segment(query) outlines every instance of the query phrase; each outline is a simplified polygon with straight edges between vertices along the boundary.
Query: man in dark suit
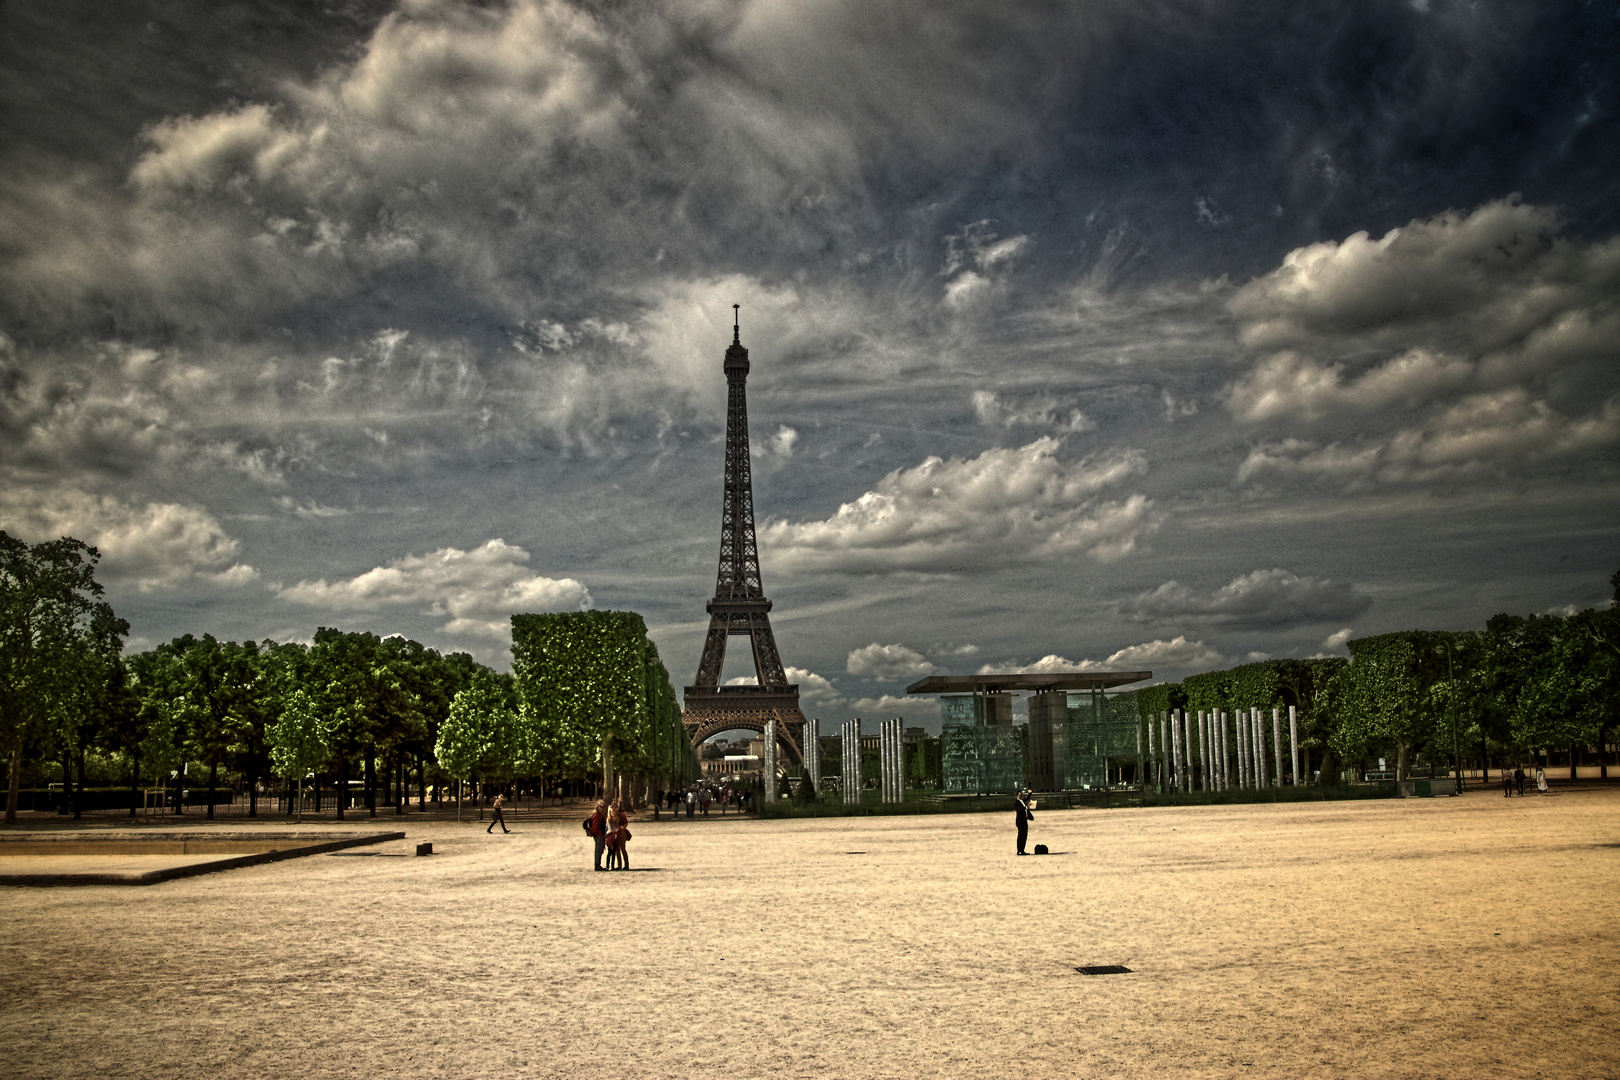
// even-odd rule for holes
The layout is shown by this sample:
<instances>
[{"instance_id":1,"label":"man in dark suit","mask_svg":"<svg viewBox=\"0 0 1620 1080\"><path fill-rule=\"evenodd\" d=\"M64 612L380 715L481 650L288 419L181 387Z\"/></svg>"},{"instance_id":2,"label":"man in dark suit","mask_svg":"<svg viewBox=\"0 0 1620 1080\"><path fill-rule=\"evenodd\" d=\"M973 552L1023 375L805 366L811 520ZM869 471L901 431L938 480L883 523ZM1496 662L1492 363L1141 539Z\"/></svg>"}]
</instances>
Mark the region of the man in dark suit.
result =
<instances>
[{"instance_id":1,"label":"man in dark suit","mask_svg":"<svg viewBox=\"0 0 1620 1080\"><path fill-rule=\"evenodd\" d=\"M1027 854L1025 850L1028 832L1028 825L1033 815L1028 803L1029 792L1025 790L1018 793L1015 802L1015 818L1017 830L1017 855L1023 856Z\"/></svg>"}]
</instances>

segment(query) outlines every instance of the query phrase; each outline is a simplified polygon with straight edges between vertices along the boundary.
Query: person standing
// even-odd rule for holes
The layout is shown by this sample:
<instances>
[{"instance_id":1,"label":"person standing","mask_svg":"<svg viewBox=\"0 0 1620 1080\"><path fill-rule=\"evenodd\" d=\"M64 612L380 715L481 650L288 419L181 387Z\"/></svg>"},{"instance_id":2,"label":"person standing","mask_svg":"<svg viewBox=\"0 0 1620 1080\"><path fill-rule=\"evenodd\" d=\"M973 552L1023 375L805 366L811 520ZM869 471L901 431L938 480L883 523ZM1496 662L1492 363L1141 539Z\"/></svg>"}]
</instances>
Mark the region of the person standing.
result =
<instances>
[{"instance_id":1,"label":"person standing","mask_svg":"<svg viewBox=\"0 0 1620 1080\"><path fill-rule=\"evenodd\" d=\"M695 790L689 788L686 794L686 816L690 821L694 816L697 798Z\"/></svg>"},{"instance_id":2,"label":"person standing","mask_svg":"<svg viewBox=\"0 0 1620 1080\"><path fill-rule=\"evenodd\" d=\"M1524 794L1524 790L1525 774L1521 764L1516 765L1514 772L1514 781L1517 793L1521 798Z\"/></svg>"},{"instance_id":3,"label":"person standing","mask_svg":"<svg viewBox=\"0 0 1620 1080\"><path fill-rule=\"evenodd\" d=\"M615 800L611 809L609 821L612 831L613 843L609 858L610 866L615 866L622 870L628 870L629 866L626 845L631 836L628 826L629 819L620 800Z\"/></svg>"},{"instance_id":4,"label":"person standing","mask_svg":"<svg viewBox=\"0 0 1620 1080\"><path fill-rule=\"evenodd\" d=\"M1539 793L1544 796L1548 794L1548 786L1544 768L1538 763L1534 771L1534 781Z\"/></svg>"},{"instance_id":5,"label":"person standing","mask_svg":"<svg viewBox=\"0 0 1620 1080\"><path fill-rule=\"evenodd\" d=\"M1028 803L1028 790L1023 790L1018 793L1015 800L1015 820L1017 832L1017 855L1022 856L1028 854L1025 850L1027 840L1029 823L1033 815Z\"/></svg>"},{"instance_id":6,"label":"person standing","mask_svg":"<svg viewBox=\"0 0 1620 1080\"><path fill-rule=\"evenodd\" d=\"M1511 798L1513 790L1513 785L1512 772L1503 766L1502 773L1505 798Z\"/></svg>"},{"instance_id":7,"label":"person standing","mask_svg":"<svg viewBox=\"0 0 1620 1080\"><path fill-rule=\"evenodd\" d=\"M492 833L495 824L500 824L505 834L510 832L504 821L503 810L504 794L497 794L492 803L493 817L485 833Z\"/></svg>"},{"instance_id":8,"label":"person standing","mask_svg":"<svg viewBox=\"0 0 1620 1080\"><path fill-rule=\"evenodd\" d=\"M598 800L593 814L589 821L588 831L594 841L595 852L594 867L596 871L603 871L602 858L604 852L607 827L607 810L605 801Z\"/></svg>"}]
</instances>

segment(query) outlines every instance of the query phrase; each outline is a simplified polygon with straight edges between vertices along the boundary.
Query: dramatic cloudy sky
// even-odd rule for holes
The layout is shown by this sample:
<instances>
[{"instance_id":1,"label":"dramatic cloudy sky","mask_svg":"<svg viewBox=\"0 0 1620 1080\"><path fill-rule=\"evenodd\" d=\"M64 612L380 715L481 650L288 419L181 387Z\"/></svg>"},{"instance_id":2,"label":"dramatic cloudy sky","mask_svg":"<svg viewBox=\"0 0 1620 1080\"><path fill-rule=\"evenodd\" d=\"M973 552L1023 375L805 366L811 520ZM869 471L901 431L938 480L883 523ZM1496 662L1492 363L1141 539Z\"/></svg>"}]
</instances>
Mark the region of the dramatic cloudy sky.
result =
<instances>
[{"instance_id":1,"label":"dramatic cloudy sky","mask_svg":"<svg viewBox=\"0 0 1620 1080\"><path fill-rule=\"evenodd\" d=\"M307 640L319 625L405 634L504 666L511 611L633 609L644 614L678 684L695 672L718 547L726 347L734 302L743 308L762 560L780 647L813 716L894 715L938 723L932 703L895 699L919 675L1014 667L1128 667L1172 678L1254 657L1339 653L1352 635L1600 603L1620 556L1620 21L1613 3L909 2L822 0L284 2L9 0L0 8L0 526L31 541L69 533L99 545L108 592L142 648L182 632Z\"/></svg>"}]
</instances>

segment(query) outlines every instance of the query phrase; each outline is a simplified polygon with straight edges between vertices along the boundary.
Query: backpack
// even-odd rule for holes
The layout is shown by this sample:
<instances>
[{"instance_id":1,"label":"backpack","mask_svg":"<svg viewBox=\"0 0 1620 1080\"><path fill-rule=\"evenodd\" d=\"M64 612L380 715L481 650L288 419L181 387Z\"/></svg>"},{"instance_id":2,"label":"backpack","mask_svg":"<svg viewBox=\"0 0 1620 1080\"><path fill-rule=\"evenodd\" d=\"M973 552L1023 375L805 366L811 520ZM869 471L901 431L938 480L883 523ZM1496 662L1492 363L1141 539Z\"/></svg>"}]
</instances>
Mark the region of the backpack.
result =
<instances>
[{"instance_id":1,"label":"backpack","mask_svg":"<svg viewBox=\"0 0 1620 1080\"><path fill-rule=\"evenodd\" d=\"M583 822L583 828L586 834L593 835L593 831L592 826L594 817L587 817Z\"/></svg>"},{"instance_id":2,"label":"backpack","mask_svg":"<svg viewBox=\"0 0 1620 1080\"><path fill-rule=\"evenodd\" d=\"M1034 850L1034 854L1039 855L1049 854L1049 850L1046 844L1036 844Z\"/></svg>"}]
</instances>

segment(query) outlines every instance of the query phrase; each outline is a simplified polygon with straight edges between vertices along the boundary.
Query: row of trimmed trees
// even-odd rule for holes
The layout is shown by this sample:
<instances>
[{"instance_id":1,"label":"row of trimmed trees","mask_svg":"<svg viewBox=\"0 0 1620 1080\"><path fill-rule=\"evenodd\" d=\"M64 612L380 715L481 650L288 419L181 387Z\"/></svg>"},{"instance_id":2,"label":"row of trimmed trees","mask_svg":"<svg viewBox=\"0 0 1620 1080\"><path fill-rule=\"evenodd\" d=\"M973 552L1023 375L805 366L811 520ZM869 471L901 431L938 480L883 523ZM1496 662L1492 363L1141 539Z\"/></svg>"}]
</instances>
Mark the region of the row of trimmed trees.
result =
<instances>
[{"instance_id":1,"label":"row of trimmed trees","mask_svg":"<svg viewBox=\"0 0 1620 1080\"><path fill-rule=\"evenodd\" d=\"M95 577L96 549L70 538L31 546L0 531L0 743L8 755L7 824L15 821L21 777L57 775L76 817L83 806L87 757L113 765L130 787L131 813L145 777L156 779L179 810L186 786L213 789L229 778L245 787L255 816L260 786L281 777L295 787L311 774L326 774L344 796L361 781L367 807L375 814L380 773L398 806L414 780L420 798L446 780L524 781L543 789L564 781L682 783L697 773L672 686L638 615L592 611L560 616L514 616L514 674L499 674L462 653L444 654L402 638L321 628L312 643L236 642L186 635L131 657L121 654L130 627L107 606Z\"/></svg>"},{"instance_id":2,"label":"row of trimmed trees","mask_svg":"<svg viewBox=\"0 0 1620 1080\"><path fill-rule=\"evenodd\" d=\"M1548 753L1569 753L1572 771L1584 747L1596 752L1603 777L1608 777L1607 745L1620 726L1620 574L1610 579L1615 591L1612 606L1568 615L1495 616L1479 631L1403 631L1349 640L1350 659L1266 660L1133 692L1143 717L1174 709L1198 710L1296 709L1304 754L1303 775L1335 776L1337 762L1357 763L1372 755L1394 759L1397 776L1404 778L1414 760L1459 766L1465 760L1517 762Z\"/></svg>"}]
</instances>

